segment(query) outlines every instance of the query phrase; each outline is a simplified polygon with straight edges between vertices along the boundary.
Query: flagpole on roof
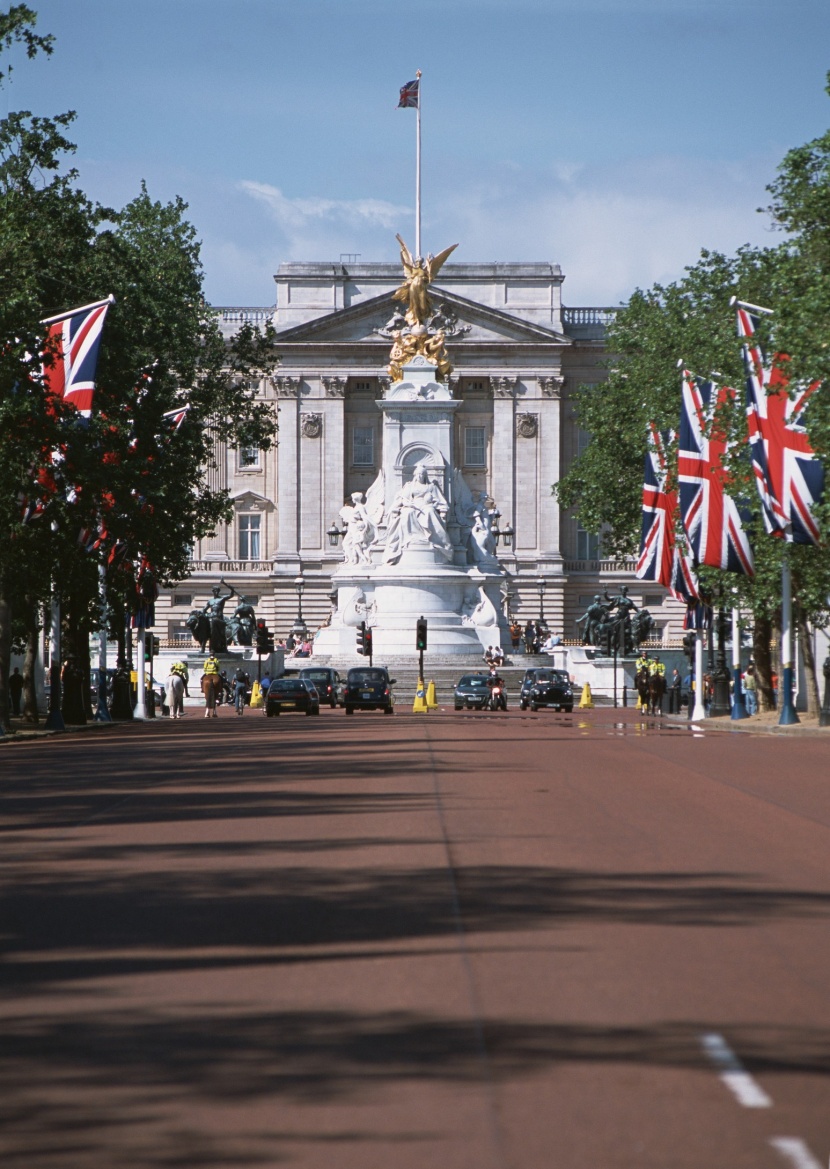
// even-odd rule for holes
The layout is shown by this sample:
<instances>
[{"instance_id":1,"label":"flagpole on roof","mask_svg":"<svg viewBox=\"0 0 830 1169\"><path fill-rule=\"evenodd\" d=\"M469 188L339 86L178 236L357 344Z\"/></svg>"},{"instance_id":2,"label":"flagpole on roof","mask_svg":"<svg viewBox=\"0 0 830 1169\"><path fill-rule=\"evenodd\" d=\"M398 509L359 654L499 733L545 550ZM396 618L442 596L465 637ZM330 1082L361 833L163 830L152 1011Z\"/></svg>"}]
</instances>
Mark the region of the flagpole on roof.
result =
<instances>
[{"instance_id":1,"label":"flagpole on roof","mask_svg":"<svg viewBox=\"0 0 830 1169\"><path fill-rule=\"evenodd\" d=\"M416 77L418 84L416 119L416 221L415 258L420 259L422 255L421 248L421 79L422 75L421 70L416 70Z\"/></svg>"}]
</instances>

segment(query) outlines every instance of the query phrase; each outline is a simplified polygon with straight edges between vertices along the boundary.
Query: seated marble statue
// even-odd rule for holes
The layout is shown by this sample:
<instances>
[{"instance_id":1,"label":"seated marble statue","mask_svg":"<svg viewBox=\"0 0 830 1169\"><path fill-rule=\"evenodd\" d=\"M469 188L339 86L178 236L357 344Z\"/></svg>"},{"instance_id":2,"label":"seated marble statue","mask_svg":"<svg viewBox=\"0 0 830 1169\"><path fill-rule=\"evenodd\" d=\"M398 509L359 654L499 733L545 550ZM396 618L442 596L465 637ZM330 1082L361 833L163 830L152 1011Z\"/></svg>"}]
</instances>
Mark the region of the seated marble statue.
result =
<instances>
[{"instance_id":1,"label":"seated marble statue","mask_svg":"<svg viewBox=\"0 0 830 1169\"><path fill-rule=\"evenodd\" d=\"M413 543L428 543L442 552L448 560L452 558L452 546L447 535L445 521L449 509L447 501L439 487L429 479L427 467L420 462L415 468L413 479L404 485L395 500L389 515L386 544L383 559L384 563L397 563L406 547Z\"/></svg>"}]
</instances>

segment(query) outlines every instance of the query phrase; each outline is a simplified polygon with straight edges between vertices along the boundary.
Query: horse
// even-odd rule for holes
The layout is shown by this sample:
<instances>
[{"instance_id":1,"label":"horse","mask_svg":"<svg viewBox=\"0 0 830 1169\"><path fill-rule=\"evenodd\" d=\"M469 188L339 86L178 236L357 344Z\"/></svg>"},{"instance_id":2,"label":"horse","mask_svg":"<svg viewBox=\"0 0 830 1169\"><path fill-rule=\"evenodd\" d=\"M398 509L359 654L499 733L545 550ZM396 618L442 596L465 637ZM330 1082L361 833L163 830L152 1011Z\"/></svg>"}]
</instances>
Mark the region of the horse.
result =
<instances>
[{"instance_id":1,"label":"horse","mask_svg":"<svg viewBox=\"0 0 830 1169\"><path fill-rule=\"evenodd\" d=\"M635 681L638 694L638 706L653 715L662 714L662 704L665 691L665 679L663 675L650 673L647 667L642 667L636 672Z\"/></svg>"},{"instance_id":2,"label":"horse","mask_svg":"<svg viewBox=\"0 0 830 1169\"><path fill-rule=\"evenodd\" d=\"M182 717L183 711L184 687L184 681L180 674L171 672L166 680L165 688L166 692L166 703L169 708L169 717L176 719Z\"/></svg>"}]
</instances>

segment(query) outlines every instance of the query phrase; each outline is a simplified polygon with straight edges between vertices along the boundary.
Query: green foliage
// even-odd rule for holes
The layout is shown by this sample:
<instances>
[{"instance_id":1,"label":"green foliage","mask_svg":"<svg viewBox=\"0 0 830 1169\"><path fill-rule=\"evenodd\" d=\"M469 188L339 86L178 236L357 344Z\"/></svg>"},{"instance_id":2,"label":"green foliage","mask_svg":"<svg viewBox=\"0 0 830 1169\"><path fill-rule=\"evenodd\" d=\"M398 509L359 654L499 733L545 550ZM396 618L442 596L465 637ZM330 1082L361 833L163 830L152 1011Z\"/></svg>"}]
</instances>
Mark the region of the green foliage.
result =
<instances>
[{"instance_id":1,"label":"green foliage","mask_svg":"<svg viewBox=\"0 0 830 1169\"><path fill-rule=\"evenodd\" d=\"M15 4L5 13L0 12L0 52L10 50L15 43L24 45L28 58L34 58L40 51L49 55L53 52L54 39L51 35L41 36L33 32L37 19L36 13L25 4ZM11 66L7 66L5 72L0 70L0 84L9 77L12 71Z\"/></svg>"}]
</instances>

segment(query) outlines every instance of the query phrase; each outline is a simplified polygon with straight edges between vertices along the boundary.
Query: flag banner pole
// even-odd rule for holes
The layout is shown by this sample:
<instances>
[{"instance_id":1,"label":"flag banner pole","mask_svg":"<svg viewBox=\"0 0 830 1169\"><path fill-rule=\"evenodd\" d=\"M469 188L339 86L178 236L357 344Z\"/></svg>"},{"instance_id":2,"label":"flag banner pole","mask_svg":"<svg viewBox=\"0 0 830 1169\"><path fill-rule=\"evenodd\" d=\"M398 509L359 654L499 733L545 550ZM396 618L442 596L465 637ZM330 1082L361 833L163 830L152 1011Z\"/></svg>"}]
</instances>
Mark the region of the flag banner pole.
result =
<instances>
[{"instance_id":1,"label":"flag banner pole","mask_svg":"<svg viewBox=\"0 0 830 1169\"><path fill-rule=\"evenodd\" d=\"M142 623L137 629L137 661L136 665L137 681L137 702L133 714L134 720L143 721L147 718L146 709L146 666L145 659L146 629Z\"/></svg>"},{"instance_id":2,"label":"flag banner pole","mask_svg":"<svg viewBox=\"0 0 830 1169\"><path fill-rule=\"evenodd\" d=\"M39 322L44 325L55 324L62 321L84 312L115 303L115 297L111 293L107 298L43 319Z\"/></svg>"},{"instance_id":3,"label":"flag banner pole","mask_svg":"<svg viewBox=\"0 0 830 1169\"><path fill-rule=\"evenodd\" d=\"M422 73L418 69L415 74L418 81L418 91L416 115L416 225L415 258L419 260L422 256L421 245L421 81Z\"/></svg>"},{"instance_id":4,"label":"flag banner pole","mask_svg":"<svg viewBox=\"0 0 830 1169\"><path fill-rule=\"evenodd\" d=\"M792 625L792 589L788 550L785 543L782 567L782 605L781 628L781 677L779 681L779 716L778 725L791 725L800 722L793 701L793 648Z\"/></svg>"},{"instance_id":5,"label":"flag banner pole","mask_svg":"<svg viewBox=\"0 0 830 1169\"><path fill-rule=\"evenodd\" d=\"M741 681L740 616L739 607L732 607L732 656L733 678L733 700L731 710L731 719L736 720L748 718L749 714L746 709Z\"/></svg>"},{"instance_id":6,"label":"flag banner pole","mask_svg":"<svg viewBox=\"0 0 830 1169\"><path fill-rule=\"evenodd\" d=\"M694 705L691 717L693 721L699 721L704 719L706 715L703 699L703 668L704 632L703 628L696 628L695 633L694 684Z\"/></svg>"},{"instance_id":7,"label":"flag banner pole","mask_svg":"<svg viewBox=\"0 0 830 1169\"><path fill-rule=\"evenodd\" d=\"M60 663L61 647L61 622L60 599L55 585L53 585L51 606L50 643L50 690L48 714L44 725L47 730L63 731L66 729L61 709L61 667Z\"/></svg>"},{"instance_id":8,"label":"flag banner pole","mask_svg":"<svg viewBox=\"0 0 830 1169\"><path fill-rule=\"evenodd\" d=\"M112 722L112 718L108 709L107 700L107 623L108 617L106 595L106 565L102 562L99 566L99 591L101 628L99 633L98 678L98 707L93 721L105 723Z\"/></svg>"}]
</instances>

